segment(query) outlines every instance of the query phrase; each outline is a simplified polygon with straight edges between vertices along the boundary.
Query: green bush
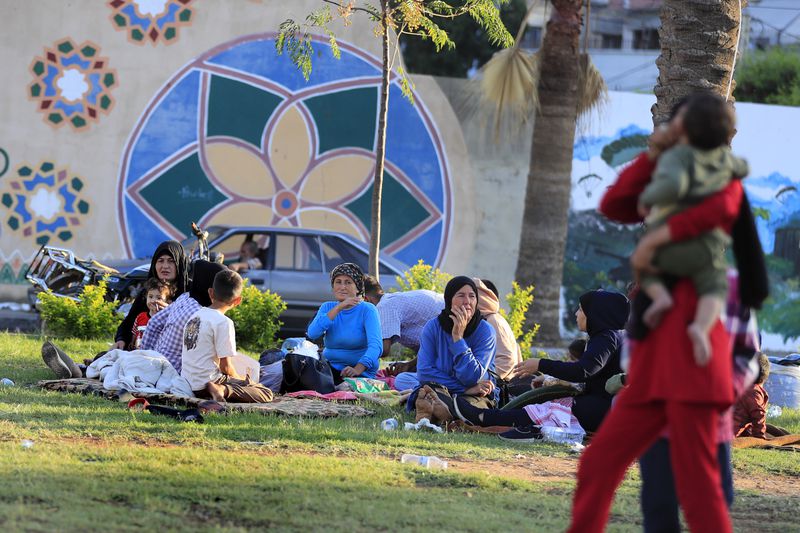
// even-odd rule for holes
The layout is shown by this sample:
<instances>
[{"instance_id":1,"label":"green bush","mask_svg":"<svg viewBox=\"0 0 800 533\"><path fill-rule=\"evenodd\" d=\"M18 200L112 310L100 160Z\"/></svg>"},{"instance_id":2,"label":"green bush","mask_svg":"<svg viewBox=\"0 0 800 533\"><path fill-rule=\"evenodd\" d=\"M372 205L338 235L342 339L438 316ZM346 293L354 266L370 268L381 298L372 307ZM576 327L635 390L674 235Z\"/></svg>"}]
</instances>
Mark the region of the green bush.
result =
<instances>
[{"instance_id":1,"label":"green bush","mask_svg":"<svg viewBox=\"0 0 800 533\"><path fill-rule=\"evenodd\" d=\"M736 83L735 96L737 101L794 106L800 106L800 54L796 48L785 48L775 47L765 52L757 52L747 55L736 68Z\"/></svg>"},{"instance_id":2,"label":"green bush","mask_svg":"<svg viewBox=\"0 0 800 533\"><path fill-rule=\"evenodd\" d=\"M529 286L522 288L516 281L512 283L512 292L506 295L506 299L509 307L509 313L500 308L500 314L507 320L520 347L522 352L523 358L526 359L531 356L532 341L539 329L540 325L536 323L533 328L525 332L524 329L528 310L534 298L533 294L534 286Z\"/></svg>"},{"instance_id":3,"label":"green bush","mask_svg":"<svg viewBox=\"0 0 800 533\"><path fill-rule=\"evenodd\" d=\"M106 287L106 281L101 281L96 285L85 285L78 301L68 298L57 296L49 292L43 292L39 294L40 303L39 307L44 324L43 329L47 334L57 337L71 337L85 339L113 338L121 318L115 313L115 303L105 301Z\"/></svg>"},{"instance_id":4,"label":"green bush","mask_svg":"<svg viewBox=\"0 0 800 533\"><path fill-rule=\"evenodd\" d=\"M275 346L276 342L276 336L282 324L278 317L286 308L286 304L282 300L279 295L270 291L263 292L246 281L243 291L241 304L227 312L227 316L235 323L237 347L256 352Z\"/></svg>"},{"instance_id":5,"label":"green bush","mask_svg":"<svg viewBox=\"0 0 800 533\"><path fill-rule=\"evenodd\" d=\"M402 292L414 290L420 290L425 289L434 291L442 294L446 285L453 276L438 269L424 263L423 260L419 260L417 264L413 266L408 270L403 272L403 276L395 276L398 286L397 290Z\"/></svg>"}]
</instances>

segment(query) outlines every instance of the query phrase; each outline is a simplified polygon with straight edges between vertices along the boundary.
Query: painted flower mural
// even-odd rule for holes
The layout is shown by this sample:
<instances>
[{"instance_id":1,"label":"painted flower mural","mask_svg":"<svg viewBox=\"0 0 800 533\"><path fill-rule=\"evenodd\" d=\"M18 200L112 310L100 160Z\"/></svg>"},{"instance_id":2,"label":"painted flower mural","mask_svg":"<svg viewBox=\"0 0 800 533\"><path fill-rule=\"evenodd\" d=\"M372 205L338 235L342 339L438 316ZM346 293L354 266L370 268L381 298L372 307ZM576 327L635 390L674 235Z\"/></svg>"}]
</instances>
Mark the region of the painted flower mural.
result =
<instances>
[{"instance_id":1,"label":"painted flower mural","mask_svg":"<svg viewBox=\"0 0 800 533\"><path fill-rule=\"evenodd\" d=\"M193 13L189 6L195 0L113 0L107 3L112 10L110 18L116 29L127 32L128 40L136 44L143 44L148 42L155 46L160 42L170 44L177 41L179 27L190 25Z\"/></svg>"},{"instance_id":2,"label":"painted flower mural","mask_svg":"<svg viewBox=\"0 0 800 533\"><path fill-rule=\"evenodd\" d=\"M74 228L81 225L89 211L89 203L79 196L85 184L78 176L70 176L67 169L57 169L52 162L43 162L35 169L27 165L20 166L16 171L17 176L9 181L4 192L0 198L0 203L9 211L5 222L9 228L25 237L34 240L38 245L51 244L54 238L66 243L74 237Z\"/></svg>"},{"instance_id":3,"label":"painted flower mural","mask_svg":"<svg viewBox=\"0 0 800 533\"><path fill-rule=\"evenodd\" d=\"M119 189L121 224L128 254L145 255L163 238L183 238L192 219L203 225L217 224L303 227L336 230L368 241L380 73L379 63L364 52L344 44L340 61L321 55L308 84L285 56L275 56L272 34L241 39L209 51L177 74L154 99L137 126L124 153ZM421 258L431 264L438 264L445 253L450 222L450 186L446 160L438 134L422 103L410 104L394 83L390 113L383 212L382 243L385 251L410 264Z\"/></svg>"},{"instance_id":4,"label":"painted flower mural","mask_svg":"<svg viewBox=\"0 0 800 533\"><path fill-rule=\"evenodd\" d=\"M43 114L45 122L55 127L60 127L68 122L74 130L81 131L86 130L90 124L99 120L100 114L109 114L114 104L111 89L117 85L116 71L108 67L108 58L99 57L99 46L87 41L78 46L70 38L58 42L51 48L45 48L44 56L36 57L29 68L35 79L28 87L29 98L37 102L39 111Z\"/></svg>"}]
</instances>

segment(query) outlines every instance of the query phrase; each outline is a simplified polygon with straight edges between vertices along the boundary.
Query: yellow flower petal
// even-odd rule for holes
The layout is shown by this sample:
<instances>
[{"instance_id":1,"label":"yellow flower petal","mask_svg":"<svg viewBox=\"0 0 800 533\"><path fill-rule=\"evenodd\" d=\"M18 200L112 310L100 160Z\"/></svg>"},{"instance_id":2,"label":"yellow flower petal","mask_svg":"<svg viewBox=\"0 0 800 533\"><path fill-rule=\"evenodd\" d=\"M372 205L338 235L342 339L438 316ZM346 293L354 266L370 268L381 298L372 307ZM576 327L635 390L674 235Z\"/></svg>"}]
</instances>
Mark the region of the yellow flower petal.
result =
<instances>
[{"instance_id":1,"label":"yellow flower petal","mask_svg":"<svg viewBox=\"0 0 800 533\"><path fill-rule=\"evenodd\" d=\"M211 170L222 185L234 193L246 198L259 199L267 199L274 195L274 187L270 172L262 160L252 152L246 149L227 142L214 142L206 145L206 157Z\"/></svg>"},{"instance_id":2,"label":"yellow flower petal","mask_svg":"<svg viewBox=\"0 0 800 533\"><path fill-rule=\"evenodd\" d=\"M253 202L238 202L227 206L212 215L206 220L202 221L202 226L218 225L241 226L267 226L271 225L272 217L272 210L270 206L263 203Z\"/></svg>"},{"instance_id":3,"label":"yellow flower petal","mask_svg":"<svg viewBox=\"0 0 800 533\"><path fill-rule=\"evenodd\" d=\"M354 194L360 191L371 182L374 172L374 157L356 154L348 154L324 160L307 175L299 195L303 201L315 203L329 204Z\"/></svg>"},{"instance_id":4,"label":"yellow flower petal","mask_svg":"<svg viewBox=\"0 0 800 533\"><path fill-rule=\"evenodd\" d=\"M290 107L280 117L270 138L269 155L271 163L279 179L286 188L292 188L302 177L311 160L311 142L310 137L313 131L306 122L304 117L296 107Z\"/></svg>"},{"instance_id":5,"label":"yellow flower petal","mask_svg":"<svg viewBox=\"0 0 800 533\"><path fill-rule=\"evenodd\" d=\"M361 240L366 240L367 237L359 224L340 213L331 209L317 208L301 209L299 216L302 228L319 229L339 232L351 235Z\"/></svg>"}]
</instances>

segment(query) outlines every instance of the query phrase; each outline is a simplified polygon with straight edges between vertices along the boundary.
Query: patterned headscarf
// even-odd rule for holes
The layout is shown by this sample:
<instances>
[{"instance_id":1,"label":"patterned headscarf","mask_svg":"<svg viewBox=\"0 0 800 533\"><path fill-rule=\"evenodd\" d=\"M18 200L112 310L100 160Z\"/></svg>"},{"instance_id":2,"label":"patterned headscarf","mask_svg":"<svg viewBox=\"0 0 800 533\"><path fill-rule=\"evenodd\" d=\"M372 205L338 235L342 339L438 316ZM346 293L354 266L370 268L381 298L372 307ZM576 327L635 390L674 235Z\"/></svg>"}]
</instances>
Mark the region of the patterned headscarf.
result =
<instances>
[{"instance_id":1,"label":"patterned headscarf","mask_svg":"<svg viewBox=\"0 0 800 533\"><path fill-rule=\"evenodd\" d=\"M330 277L332 287L336 277L343 275L350 277L356 286L358 296L362 296L364 293L364 274L361 268L357 265L353 263L344 263L335 267L332 271Z\"/></svg>"}]
</instances>

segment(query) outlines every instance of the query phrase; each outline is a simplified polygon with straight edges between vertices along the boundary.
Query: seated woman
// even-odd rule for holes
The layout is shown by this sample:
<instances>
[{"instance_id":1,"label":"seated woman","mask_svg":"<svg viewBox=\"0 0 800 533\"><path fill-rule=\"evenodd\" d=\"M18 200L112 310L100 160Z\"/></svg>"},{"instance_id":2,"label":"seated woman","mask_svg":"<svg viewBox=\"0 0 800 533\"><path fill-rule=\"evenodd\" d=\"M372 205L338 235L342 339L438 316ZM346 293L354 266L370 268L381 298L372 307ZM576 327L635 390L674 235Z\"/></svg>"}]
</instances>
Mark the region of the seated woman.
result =
<instances>
[{"instance_id":1,"label":"seated woman","mask_svg":"<svg viewBox=\"0 0 800 533\"><path fill-rule=\"evenodd\" d=\"M493 370L496 347L495 331L490 324L483 319L478 309L478 290L474 281L467 276L459 276L450 280L444 291L445 307L439 316L427 322L423 330L417 362L417 378L421 386L409 397L407 408L416 407L418 420L423 413L430 419L428 411L432 409L436 419L446 422L449 418L446 412L452 413L452 395L460 395L464 400L483 407L493 407L495 403L495 384L488 371ZM437 403L439 408L446 407L448 411L437 414Z\"/></svg>"},{"instance_id":2,"label":"seated woman","mask_svg":"<svg viewBox=\"0 0 800 533\"><path fill-rule=\"evenodd\" d=\"M529 376L539 371L562 380L585 384L584 392L575 397L572 406L572 413L586 432L596 432L611 405L612 395L605 391L605 382L614 375L620 373L620 354L624 338L624 328L629 312L629 301L623 294L602 290L584 293L580 298L580 305L576 313L576 321L579 329L590 335L585 350L578 360L569 362L532 358L518 365L515 371L515 376ZM477 409L468 403L457 399L455 406L458 417L468 424L483 426L514 426L514 430L501 434L503 438L524 441L530 441L541 437L526 409L492 410Z\"/></svg>"},{"instance_id":3,"label":"seated woman","mask_svg":"<svg viewBox=\"0 0 800 533\"><path fill-rule=\"evenodd\" d=\"M324 303L307 329L307 336L311 339L317 339L324 336L324 349L323 354L331 366L335 383L341 383L343 377L361 377L374 378L379 366L379 360L382 350L382 342L379 318L375 306L362 300L364 289L364 275L360 267L352 263L344 263L335 267L331 273L331 283L334 296L337 300Z\"/></svg>"},{"instance_id":4,"label":"seated woman","mask_svg":"<svg viewBox=\"0 0 800 533\"><path fill-rule=\"evenodd\" d=\"M188 260L181 244L176 241L166 241L159 244L153 255L149 272L147 278L155 278L174 286L173 299L184 293L188 287ZM146 291L142 290L136 297L127 315L118 328L115 337L115 345L111 348L134 349L133 328L136 318L143 312L149 311L146 300ZM162 308L167 306L162 302Z\"/></svg>"}]
</instances>

